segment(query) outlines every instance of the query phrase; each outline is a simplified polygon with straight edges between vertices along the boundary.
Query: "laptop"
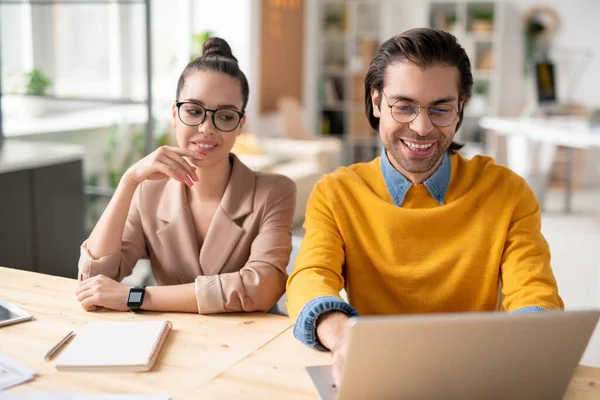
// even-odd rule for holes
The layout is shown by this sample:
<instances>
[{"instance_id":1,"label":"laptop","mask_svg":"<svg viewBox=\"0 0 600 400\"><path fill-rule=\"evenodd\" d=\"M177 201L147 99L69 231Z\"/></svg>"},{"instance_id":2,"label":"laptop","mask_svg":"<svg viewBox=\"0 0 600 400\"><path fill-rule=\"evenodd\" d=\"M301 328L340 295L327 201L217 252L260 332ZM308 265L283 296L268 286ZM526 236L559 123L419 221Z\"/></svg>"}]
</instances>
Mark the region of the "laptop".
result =
<instances>
[{"instance_id":1,"label":"laptop","mask_svg":"<svg viewBox=\"0 0 600 400\"><path fill-rule=\"evenodd\" d=\"M344 375L339 388L334 387L331 366L308 367L307 370L321 398L346 400L359 399L529 399L562 399L600 317L600 310L586 311L557 311L512 315L506 313L492 312L403 316L370 316L351 319L349 323L350 335Z\"/></svg>"}]
</instances>

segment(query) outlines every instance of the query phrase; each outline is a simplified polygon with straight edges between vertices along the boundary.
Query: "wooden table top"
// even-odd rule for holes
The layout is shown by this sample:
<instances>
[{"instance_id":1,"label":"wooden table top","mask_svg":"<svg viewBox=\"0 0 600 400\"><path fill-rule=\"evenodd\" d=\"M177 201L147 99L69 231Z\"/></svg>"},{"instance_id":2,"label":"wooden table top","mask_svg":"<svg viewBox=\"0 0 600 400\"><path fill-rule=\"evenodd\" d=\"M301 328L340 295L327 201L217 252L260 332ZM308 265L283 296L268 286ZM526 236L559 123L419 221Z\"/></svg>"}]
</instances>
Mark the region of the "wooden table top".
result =
<instances>
[{"instance_id":1,"label":"wooden table top","mask_svg":"<svg viewBox=\"0 0 600 400\"><path fill-rule=\"evenodd\" d=\"M309 365L322 365L331 364L331 357L329 353L317 351L309 348L293 337L292 327L255 352L240 361L187 395L185 399L232 399L236 398L253 399L319 399L315 389L304 368Z\"/></svg>"},{"instance_id":2,"label":"wooden table top","mask_svg":"<svg viewBox=\"0 0 600 400\"><path fill-rule=\"evenodd\" d=\"M34 316L35 320L2 327L0 333L0 352L37 371L39 375L31 382L15 387L11 391L24 393L35 390L59 390L83 393L114 393L167 394L172 399L180 398L201 384L211 379L254 352L266 343L290 327L293 323L289 318L266 313L236 314L225 314L213 316L179 313L132 313L111 311L85 312L75 298L76 280L63 278L0 267L0 297L18 306ZM122 321L165 320L173 321L173 329L152 371L139 373L57 372L52 361L44 361L44 354L67 333L89 321L98 320Z\"/></svg>"},{"instance_id":3,"label":"wooden table top","mask_svg":"<svg viewBox=\"0 0 600 400\"><path fill-rule=\"evenodd\" d=\"M34 315L35 320L0 328L0 352L36 370L39 374L33 381L13 388L9 392L24 393L40 390L66 391L80 393L164 394L175 400L204 398L209 399L318 399L317 394L304 367L310 365L322 365L331 363L329 354L310 349L299 342L292 335L292 321L285 317L259 313L208 316L178 313L143 313L137 314L108 311L87 313L81 308L74 295L78 283L73 280L0 267L0 296ZM52 362L44 362L43 355L69 331L91 320L159 320L170 319L175 326L153 371L141 373L56 372ZM600 400L600 368L579 366L565 396L565 400Z\"/></svg>"}]
</instances>

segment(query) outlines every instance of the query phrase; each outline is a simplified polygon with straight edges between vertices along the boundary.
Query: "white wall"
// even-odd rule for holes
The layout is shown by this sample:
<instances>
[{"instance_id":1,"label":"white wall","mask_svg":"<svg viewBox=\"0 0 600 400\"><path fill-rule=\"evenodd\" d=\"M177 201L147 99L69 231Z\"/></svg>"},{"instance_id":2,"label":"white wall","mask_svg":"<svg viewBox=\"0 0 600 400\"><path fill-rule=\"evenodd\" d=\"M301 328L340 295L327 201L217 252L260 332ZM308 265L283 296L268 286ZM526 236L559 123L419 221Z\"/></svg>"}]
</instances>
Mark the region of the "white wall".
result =
<instances>
[{"instance_id":1,"label":"white wall","mask_svg":"<svg viewBox=\"0 0 600 400\"><path fill-rule=\"evenodd\" d=\"M258 60L259 27L258 22L260 1L254 0L230 0L204 1L192 0L192 33L211 31L213 35L225 39L231 47L233 54L238 60L240 68L248 78L250 89L250 97L247 110L247 130L251 130L257 123L257 92L259 87Z\"/></svg>"},{"instance_id":2,"label":"white wall","mask_svg":"<svg viewBox=\"0 0 600 400\"><path fill-rule=\"evenodd\" d=\"M231 47L234 55L238 60L241 70L248 74L251 67L251 52L250 48L251 36L251 10L252 4L256 1L238 0L196 1L191 2L193 6L192 23L192 32L199 33L206 31L211 31L214 36L221 37L227 41Z\"/></svg>"},{"instance_id":3,"label":"white wall","mask_svg":"<svg viewBox=\"0 0 600 400\"><path fill-rule=\"evenodd\" d=\"M600 1L594 0L512 0L513 5L517 10L524 12L532 6L547 6L556 10L559 16L559 28L552 42L554 49L551 53L557 69L556 76L559 101L568 101L580 103L588 107L600 108L600 56L600 42L598 38L600 34ZM600 150L587 150L584 155L583 175L578 177L583 185L596 187L600 186ZM584 57L580 54L582 50L590 51L592 56L585 70L581 73L580 69Z\"/></svg>"},{"instance_id":4,"label":"white wall","mask_svg":"<svg viewBox=\"0 0 600 400\"><path fill-rule=\"evenodd\" d=\"M600 42L598 38L600 31L599 17L600 13L600 2L596 0L512 0L513 6L522 13L534 6L548 6L557 11L560 19L557 33L552 41L553 50L551 54L556 64L557 72L558 95L561 100L580 102L588 106L600 108L600 95L598 91L600 87L600 75L596 72L600 70ZM583 74L577 74L579 68L584 57L580 54L582 50L591 51L592 58Z\"/></svg>"}]
</instances>

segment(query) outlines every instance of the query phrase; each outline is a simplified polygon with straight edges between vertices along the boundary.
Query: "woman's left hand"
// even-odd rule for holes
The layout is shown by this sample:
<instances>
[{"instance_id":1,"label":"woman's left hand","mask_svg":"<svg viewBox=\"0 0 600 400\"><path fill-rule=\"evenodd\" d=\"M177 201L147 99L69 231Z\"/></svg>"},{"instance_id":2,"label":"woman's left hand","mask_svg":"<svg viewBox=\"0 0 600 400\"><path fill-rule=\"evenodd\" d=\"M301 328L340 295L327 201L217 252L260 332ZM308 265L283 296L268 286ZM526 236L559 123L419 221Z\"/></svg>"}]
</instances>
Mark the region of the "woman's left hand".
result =
<instances>
[{"instance_id":1,"label":"woman's left hand","mask_svg":"<svg viewBox=\"0 0 600 400\"><path fill-rule=\"evenodd\" d=\"M128 311L127 303L130 287L122 284L114 280L103 275L98 275L81 282L79 287L76 292L77 297L85 311L92 311L101 308L106 308L119 311Z\"/></svg>"}]
</instances>

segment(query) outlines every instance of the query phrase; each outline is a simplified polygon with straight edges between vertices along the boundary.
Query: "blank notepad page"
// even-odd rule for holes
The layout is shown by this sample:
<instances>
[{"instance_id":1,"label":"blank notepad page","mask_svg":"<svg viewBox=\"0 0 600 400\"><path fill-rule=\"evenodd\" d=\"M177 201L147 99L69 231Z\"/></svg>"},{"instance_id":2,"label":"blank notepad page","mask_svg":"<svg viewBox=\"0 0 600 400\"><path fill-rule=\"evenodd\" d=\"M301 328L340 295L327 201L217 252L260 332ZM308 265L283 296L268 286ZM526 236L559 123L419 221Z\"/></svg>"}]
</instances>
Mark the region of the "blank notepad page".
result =
<instances>
[{"instance_id":1,"label":"blank notepad page","mask_svg":"<svg viewBox=\"0 0 600 400\"><path fill-rule=\"evenodd\" d=\"M95 368L145 370L151 368L154 354L159 351L164 337L169 333L171 326L170 321L143 321L139 322L89 322L79 330L74 338L57 360L56 369L90 369Z\"/></svg>"}]
</instances>

